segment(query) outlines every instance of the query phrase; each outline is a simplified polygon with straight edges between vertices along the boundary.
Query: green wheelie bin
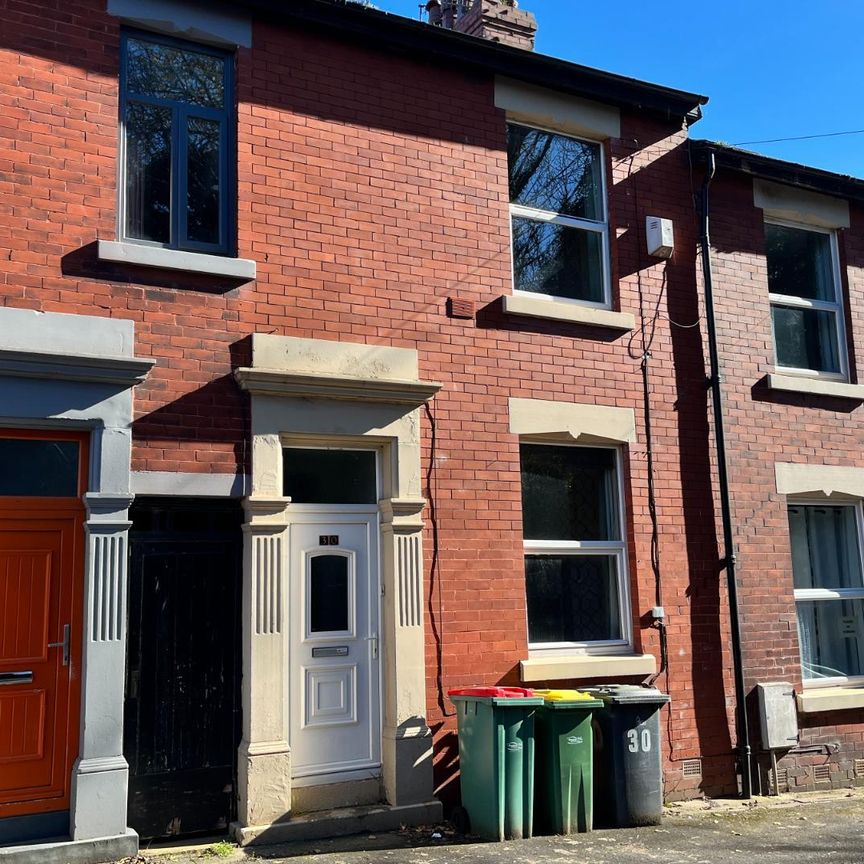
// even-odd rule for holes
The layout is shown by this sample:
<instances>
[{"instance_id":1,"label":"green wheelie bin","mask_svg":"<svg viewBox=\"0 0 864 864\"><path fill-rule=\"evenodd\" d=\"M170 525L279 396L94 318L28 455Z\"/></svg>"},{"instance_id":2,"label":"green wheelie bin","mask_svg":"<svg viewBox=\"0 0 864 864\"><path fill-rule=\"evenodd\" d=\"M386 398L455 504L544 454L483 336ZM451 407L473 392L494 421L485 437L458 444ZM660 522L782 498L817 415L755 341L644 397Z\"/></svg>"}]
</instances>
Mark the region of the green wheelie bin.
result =
<instances>
[{"instance_id":1,"label":"green wheelie bin","mask_svg":"<svg viewBox=\"0 0 864 864\"><path fill-rule=\"evenodd\" d=\"M536 690L536 695L544 697L544 705L536 710L535 733L537 752L536 805L535 810L538 833L566 834L591 831L593 827L593 750L592 717L593 711L603 707L603 702L588 694L573 690Z\"/></svg>"},{"instance_id":2,"label":"green wheelie bin","mask_svg":"<svg viewBox=\"0 0 864 864\"><path fill-rule=\"evenodd\" d=\"M448 695L457 709L462 804L467 814L471 833L490 840L520 839L533 836L534 760L534 721L536 709L544 703L530 689L503 687L473 687L450 690Z\"/></svg>"}]
</instances>

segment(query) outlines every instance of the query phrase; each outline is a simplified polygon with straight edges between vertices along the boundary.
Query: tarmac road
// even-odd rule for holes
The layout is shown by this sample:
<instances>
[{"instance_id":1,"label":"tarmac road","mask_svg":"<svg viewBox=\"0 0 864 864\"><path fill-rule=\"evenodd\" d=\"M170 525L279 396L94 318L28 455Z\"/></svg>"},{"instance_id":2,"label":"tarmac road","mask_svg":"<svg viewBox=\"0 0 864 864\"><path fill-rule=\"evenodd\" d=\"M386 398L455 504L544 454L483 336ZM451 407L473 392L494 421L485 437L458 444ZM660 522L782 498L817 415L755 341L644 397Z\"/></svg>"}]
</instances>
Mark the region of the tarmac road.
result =
<instances>
[{"instance_id":1,"label":"tarmac road","mask_svg":"<svg viewBox=\"0 0 864 864\"><path fill-rule=\"evenodd\" d=\"M864 790L858 789L758 800L749 807L738 801L695 802L669 807L662 826L651 828L607 830L566 837L544 837L500 843L478 843L460 838L442 826L398 832L244 850L231 850L222 845L218 858L213 847L144 853L139 864L195 864L219 861L276 864L551 864L559 862L578 864L644 864L654 862L674 864L864 864Z\"/></svg>"}]
</instances>

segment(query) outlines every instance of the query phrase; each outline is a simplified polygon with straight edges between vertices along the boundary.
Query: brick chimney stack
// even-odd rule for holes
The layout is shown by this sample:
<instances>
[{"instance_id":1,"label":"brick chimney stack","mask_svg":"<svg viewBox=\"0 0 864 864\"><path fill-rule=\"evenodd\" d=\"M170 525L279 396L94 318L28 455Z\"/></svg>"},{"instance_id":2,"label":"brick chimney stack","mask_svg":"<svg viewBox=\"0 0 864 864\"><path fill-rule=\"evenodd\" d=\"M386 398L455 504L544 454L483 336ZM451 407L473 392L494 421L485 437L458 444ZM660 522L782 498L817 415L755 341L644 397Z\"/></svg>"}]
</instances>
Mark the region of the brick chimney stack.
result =
<instances>
[{"instance_id":1,"label":"brick chimney stack","mask_svg":"<svg viewBox=\"0 0 864 864\"><path fill-rule=\"evenodd\" d=\"M528 50L533 50L537 26L536 18L532 13L519 9L517 0L429 0L426 6L430 24Z\"/></svg>"}]
</instances>

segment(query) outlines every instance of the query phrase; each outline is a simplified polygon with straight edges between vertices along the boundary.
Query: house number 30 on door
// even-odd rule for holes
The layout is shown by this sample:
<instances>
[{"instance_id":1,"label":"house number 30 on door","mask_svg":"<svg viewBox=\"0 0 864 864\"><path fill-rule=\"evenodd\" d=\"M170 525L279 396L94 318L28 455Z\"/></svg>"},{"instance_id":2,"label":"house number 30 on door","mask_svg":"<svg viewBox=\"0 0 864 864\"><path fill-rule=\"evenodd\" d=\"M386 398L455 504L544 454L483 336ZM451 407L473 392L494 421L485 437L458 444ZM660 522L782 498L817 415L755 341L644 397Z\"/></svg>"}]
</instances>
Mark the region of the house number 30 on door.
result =
<instances>
[{"instance_id":1,"label":"house number 30 on door","mask_svg":"<svg viewBox=\"0 0 864 864\"><path fill-rule=\"evenodd\" d=\"M629 752L636 753L641 752L650 752L651 748L651 735L649 730L645 728L641 729L635 728L627 731L628 747Z\"/></svg>"}]
</instances>

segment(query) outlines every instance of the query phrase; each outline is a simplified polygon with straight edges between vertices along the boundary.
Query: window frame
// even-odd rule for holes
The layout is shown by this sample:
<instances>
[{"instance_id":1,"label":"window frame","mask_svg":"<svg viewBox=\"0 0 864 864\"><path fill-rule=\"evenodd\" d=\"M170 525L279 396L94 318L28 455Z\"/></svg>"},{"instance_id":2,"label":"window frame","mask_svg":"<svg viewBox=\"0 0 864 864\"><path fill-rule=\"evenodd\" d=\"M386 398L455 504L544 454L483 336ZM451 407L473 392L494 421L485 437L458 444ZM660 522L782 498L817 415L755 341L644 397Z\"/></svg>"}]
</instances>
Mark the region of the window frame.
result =
<instances>
[{"instance_id":1,"label":"window frame","mask_svg":"<svg viewBox=\"0 0 864 864\"><path fill-rule=\"evenodd\" d=\"M519 441L520 451L522 446L550 446L613 451L615 455L615 482L614 489L617 496L617 515L621 539L616 541L594 541L530 540L524 537L524 514L523 519L523 574L525 558L530 555L554 555L571 556L612 555L615 561L621 638L616 640L545 642L528 642L529 657L581 654L592 655L630 654L633 642L628 551L628 527L624 503L624 485L622 452L620 446L604 444L585 444L548 440L539 441L521 437ZM527 579L526 573L525 589L526 593L525 613L526 629L528 634ZM521 467L520 463L520 488L521 484Z\"/></svg>"},{"instance_id":2,"label":"window frame","mask_svg":"<svg viewBox=\"0 0 864 864\"><path fill-rule=\"evenodd\" d=\"M779 372L831 381L849 381L848 349L845 319L845 312L837 230L819 226L772 217L765 217L764 224L801 230L828 236L831 254L831 268L836 300L835 302L808 299L772 292L769 285L769 309L774 366ZM828 372L802 367L785 366L779 363L775 330L773 319L773 310L774 306L829 312L834 314L840 372Z\"/></svg>"},{"instance_id":3,"label":"window frame","mask_svg":"<svg viewBox=\"0 0 864 864\"><path fill-rule=\"evenodd\" d=\"M513 295L552 300L576 306L607 310L612 310L612 299L606 157L606 151L603 141L573 134L538 124L507 118L506 126L520 126L572 139L583 143L597 146L599 150L600 176L600 197L602 221L575 217L514 203L509 200L509 160L508 165L508 198L510 233L511 287ZM559 295L521 290L516 287L513 220L514 216L587 231L601 235L601 254L603 302L582 300Z\"/></svg>"},{"instance_id":4,"label":"window frame","mask_svg":"<svg viewBox=\"0 0 864 864\"><path fill-rule=\"evenodd\" d=\"M117 238L120 242L163 249L193 252L232 257L236 255L236 135L237 113L235 82L235 54L229 50L140 29L123 28L120 37L118 152L118 223ZM127 138L126 121L127 109L130 101L172 110L171 141L172 148L170 189L171 197L168 243L132 237L127 232ZM208 108L151 96L130 95L128 91L128 39L147 41L220 58L223 62L224 108ZM221 122L219 170L220 174L219 242L214 244L188 239L188 172L185 167L188 155L187 136L180 133L190 117Z\"/></svg>"},{"instance_id":5,"label":"window frame","mask_svg":"<svg viewBox=\"0 0 864 864\"><path fill-rule=\"evenodd\" d=\"M386 480L385 473L386 468L384 448L382 444L374 441L341 444L327 439L318 443L305 437L299 439L286 435L281 435L279 447L279 479L280 489L284 490L285 470L284 449L301 450L313 450L371 452L375 454L375 469L376 499L374 503L360 504L339 504L318 502L304 503L291 503L291 512L318 512L322 511L346 513L378 513Z\"/></svg>"},{"instance_id":6,"label":"window frame","mask_svg":"<svg viewBox=\"0 0 864 864\"><path fill-rule=\"evenodd\" d=\"M864 575L864 513L861 500L830 500L813 497L797 498L789 497L786 502L788 519L788 509L795 507L849 507L854 509L860 563ZM864 585L860 588L821 589L803 589L793 588L797 627L798 602L864 599ZM802 671L802 684L804 688L813 689L842 686L859 686L864 684L864 674L857 676L838 676L810 679L804 677L800 643L799 646L799 660ZM789 541L790 555L792 546L791 528L790 526Z\"/></svg>"}]
</instances>

